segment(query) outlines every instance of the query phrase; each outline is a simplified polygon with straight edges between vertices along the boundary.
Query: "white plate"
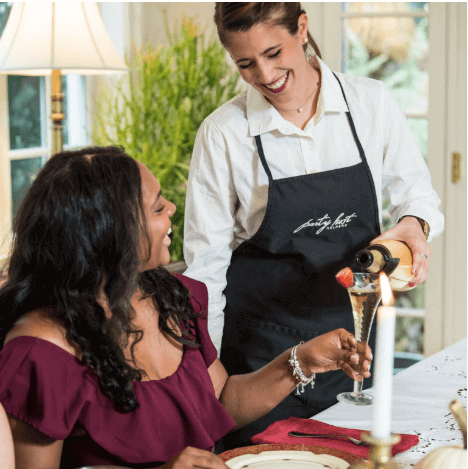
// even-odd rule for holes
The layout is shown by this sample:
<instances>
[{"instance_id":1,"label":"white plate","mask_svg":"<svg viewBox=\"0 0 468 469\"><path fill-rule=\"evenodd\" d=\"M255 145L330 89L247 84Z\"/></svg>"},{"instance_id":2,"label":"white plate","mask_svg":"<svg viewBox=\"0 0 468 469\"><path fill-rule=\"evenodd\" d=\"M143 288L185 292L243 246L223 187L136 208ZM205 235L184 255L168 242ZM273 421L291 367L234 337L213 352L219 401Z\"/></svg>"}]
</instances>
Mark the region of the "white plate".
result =
<instances>
[{"instance_id":1,"label":"white plate","mask_svg":"<svg viewBox=\"0 0 468 469\"><path fill-rule=\"evenodd\" d=\"M315 454L309 451L266 451L259 454L246 454L238 456L226 461L226 465L232 469L250 468L255 469L321 469L325 468L332 469L346 469L350 467L349 463L335 456L324 454Z\"/></svg>"}]
</instances>

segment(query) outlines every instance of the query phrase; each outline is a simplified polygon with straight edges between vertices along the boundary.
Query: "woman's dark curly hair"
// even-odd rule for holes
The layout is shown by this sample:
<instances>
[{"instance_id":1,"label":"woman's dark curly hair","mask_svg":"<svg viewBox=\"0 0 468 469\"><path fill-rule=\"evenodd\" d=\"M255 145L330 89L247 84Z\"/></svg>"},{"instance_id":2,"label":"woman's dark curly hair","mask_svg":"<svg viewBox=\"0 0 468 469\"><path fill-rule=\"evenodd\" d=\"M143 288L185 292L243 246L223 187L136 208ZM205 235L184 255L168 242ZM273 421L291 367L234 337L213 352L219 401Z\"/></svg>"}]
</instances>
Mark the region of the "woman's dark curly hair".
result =
<instances>
[{"instance_id":1,"label":"woman's dark curly hair","mask_svg":"<svg viewBox=\"0 0 468 469\"><path fill-rule=\"evenodd\" d=\"M229 47L229 33L234 32L245 32L251 29L254 25L270 22L275 25L282 26L287 29L291 35L296 35L298 31L298 21L300 16L305 13L300 2L216 2L214 20L216 25L219 38L224 47ZM308 38L318 57L321 58L321 54L318 46L308 30ZM307 43L302 48L306 49Z\"/></svg>"},{"instance_id":2,"label":"woman's dark curly hair","mask_svg":"<svg viewBox=\"0 0 468 469\"><path fill-rule=\"evenodd\" d=\"M53 156L39 173L23 200L14 221L13 232L14 240L5 282L0 289L0 345L14 323L27 312L50 305L55 319L66 328L68 342L77 345L82 353L82 362L94 370L104 393L113 398L116 408L126 413L139 407L131 382L142 379L144 371L137 368L133 354L135 344L142 339L143 331L135 329L131 323L136 314L131 305L131 299L138 286L146 296L151 296L159 314L159 328L181 343L198 346L189 333L189 321L195 318L187 288L174 276L161 267L144 273L139 272L139 240L143 236L149 241L143 209L140 170L135 160L118 147L90 147L77 151L63 151ZM103 288L111 315L107 316L96 298ZM168 324L170 318L186 332L182 338L175 334ZM123 351L131 339L131 353L133 361L126 361Z\"/></svg>"}]
</instances>

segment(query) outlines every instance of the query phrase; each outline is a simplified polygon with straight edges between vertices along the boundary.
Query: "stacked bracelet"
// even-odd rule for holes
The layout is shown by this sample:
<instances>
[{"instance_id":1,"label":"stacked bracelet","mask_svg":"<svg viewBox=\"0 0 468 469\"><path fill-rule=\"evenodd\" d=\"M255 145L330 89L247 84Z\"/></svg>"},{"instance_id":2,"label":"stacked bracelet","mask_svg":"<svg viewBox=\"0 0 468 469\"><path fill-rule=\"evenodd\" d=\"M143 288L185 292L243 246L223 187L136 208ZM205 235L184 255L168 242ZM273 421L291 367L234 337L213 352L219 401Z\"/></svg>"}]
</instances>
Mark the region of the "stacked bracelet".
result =
<instances>
[{"instance_id":1,"label":"stacked bracelet","mask_svg":"<svg viewBox=\"0 0 468 469\"><path fill-rule=\"evenodd\" d=\"M297 348L305 342L301 341L300 344L296 345L292 350L290 359L288 361L289 365L293 368L292 375L297 379L296 393L294 394L298 395L302 394L306 391L304 389L307 384L310 384L312 389L314 388L315 380L315 373L313 373L308 377L305 375L300 367L296 354ZM301 387L301 389L298 388Z\"/></svg>"}]
</instances>

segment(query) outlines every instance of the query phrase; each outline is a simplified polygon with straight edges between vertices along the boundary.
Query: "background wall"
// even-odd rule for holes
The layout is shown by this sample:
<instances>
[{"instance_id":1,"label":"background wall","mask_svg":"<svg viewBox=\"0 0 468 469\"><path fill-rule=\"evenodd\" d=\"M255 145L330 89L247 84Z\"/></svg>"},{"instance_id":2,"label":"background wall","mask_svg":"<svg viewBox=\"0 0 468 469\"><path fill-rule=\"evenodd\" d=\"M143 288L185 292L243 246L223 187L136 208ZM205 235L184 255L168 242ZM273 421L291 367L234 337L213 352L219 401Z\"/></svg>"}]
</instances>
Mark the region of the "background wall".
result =
<instances>
[{"instance_id":1,"label":"background wall","mask_svg":"<svg viewBox=\"0 0 468 469\"><path fill-rule=\"evenodd\" d=\"M166 26L164 20L163 10L167 11L168 23L172 31L175 26L180 24L183 18L187 17L195 19L201 30L207 33L207 35L216 34L213 19L215 2L127 2L124 3L127 17L133 27L132 36L132 40L137 48L150 44L154 47L158 45L167 43L166 30Z\"/></svg>"}]
</instances>

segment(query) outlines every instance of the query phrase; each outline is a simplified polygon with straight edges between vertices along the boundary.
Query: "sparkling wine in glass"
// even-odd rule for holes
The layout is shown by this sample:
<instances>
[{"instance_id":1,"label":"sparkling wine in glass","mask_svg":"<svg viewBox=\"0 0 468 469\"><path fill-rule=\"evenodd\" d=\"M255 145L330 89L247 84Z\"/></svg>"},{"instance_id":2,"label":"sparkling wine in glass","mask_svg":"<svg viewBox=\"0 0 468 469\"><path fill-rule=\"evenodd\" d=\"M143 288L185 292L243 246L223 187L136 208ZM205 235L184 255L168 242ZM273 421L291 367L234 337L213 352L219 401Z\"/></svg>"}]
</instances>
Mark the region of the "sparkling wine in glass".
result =
<instances>
[{"instance_id":1,"label":"sparkling wine in glass","mask_svg":"<svg viewBox=\"0 0 468 469\"><path fill-rule=\"evenodd\" d=\"M362 273L353 273L353 284L347 287L351 302L355 331L355 336L357 343L357 349L359 356L359 362L355 367L356 373L358 377L354 382L354 388L352 392L347 392L339 394L336 398L342 402L346 402L355 405L368 405L372 404L372 397L362 392L363 383L362 372L362 364L365 359L365 353L374 317L381 298L381 292L378 274Z\"/></svg>"}]
</instances>

